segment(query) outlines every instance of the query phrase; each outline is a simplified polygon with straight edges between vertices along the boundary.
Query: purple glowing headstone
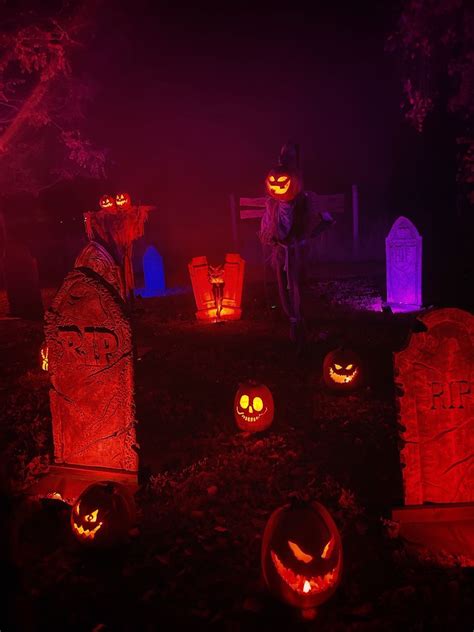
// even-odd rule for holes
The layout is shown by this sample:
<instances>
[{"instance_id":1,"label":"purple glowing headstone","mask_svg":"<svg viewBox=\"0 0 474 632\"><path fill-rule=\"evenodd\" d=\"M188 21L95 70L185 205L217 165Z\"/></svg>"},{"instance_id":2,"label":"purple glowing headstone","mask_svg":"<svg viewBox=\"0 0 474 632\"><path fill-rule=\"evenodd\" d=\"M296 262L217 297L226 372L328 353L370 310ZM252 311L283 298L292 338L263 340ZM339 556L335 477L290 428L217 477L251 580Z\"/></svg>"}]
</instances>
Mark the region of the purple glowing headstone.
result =
<instances>
[{"instance_id":1,"label":"purple glowing headstone","mask_svg":"<svg viewBox=\"0 0 474 632\"><path fill-rule=\"evenodd\" d=\"M422 263L422 238L411 221L401 215L394 223L386 239L386 263L387 303L394 312L407 312L419 310L422 305L421 271Z\"/></svg>"}]
</instances>

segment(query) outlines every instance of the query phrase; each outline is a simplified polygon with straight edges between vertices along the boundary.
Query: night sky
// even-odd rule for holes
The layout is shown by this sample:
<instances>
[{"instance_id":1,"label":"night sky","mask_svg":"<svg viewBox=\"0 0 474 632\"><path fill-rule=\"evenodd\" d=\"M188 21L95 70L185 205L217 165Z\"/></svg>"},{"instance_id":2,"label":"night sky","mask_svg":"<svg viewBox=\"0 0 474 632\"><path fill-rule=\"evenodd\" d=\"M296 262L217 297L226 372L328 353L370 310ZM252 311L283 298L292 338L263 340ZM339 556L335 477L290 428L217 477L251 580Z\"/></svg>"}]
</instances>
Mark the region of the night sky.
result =
<instances>
[{"instance_id":1,"label":"night sky","mask_svg":"<svg viewBox=\"0 0 474 632\"><path fill-rule=\"evenodd\" d=\"M158 205L159 227L166 239L165 251L171 248L186 254L220 254L231 246L229 193L252 196L263 194L263 176L276 162L281 145L290 137L301 144L305 187L320 193L346 192L354 182L360 187L361 215L386 214L393 170L393 152L402 123L400 111L400 84L394 61L384 50L385 37L396 21L396 11L385 3L358 3L349 9L342 3L317 3L305 10L300 3L247 5L239 3L162 6L142 0L138 2L103 5L93 45L80 62L94 77L96 94L88 115L89 131L99 145L110 147L110 186L130 191L135 199Z\"/></svg>"}]
</instances>

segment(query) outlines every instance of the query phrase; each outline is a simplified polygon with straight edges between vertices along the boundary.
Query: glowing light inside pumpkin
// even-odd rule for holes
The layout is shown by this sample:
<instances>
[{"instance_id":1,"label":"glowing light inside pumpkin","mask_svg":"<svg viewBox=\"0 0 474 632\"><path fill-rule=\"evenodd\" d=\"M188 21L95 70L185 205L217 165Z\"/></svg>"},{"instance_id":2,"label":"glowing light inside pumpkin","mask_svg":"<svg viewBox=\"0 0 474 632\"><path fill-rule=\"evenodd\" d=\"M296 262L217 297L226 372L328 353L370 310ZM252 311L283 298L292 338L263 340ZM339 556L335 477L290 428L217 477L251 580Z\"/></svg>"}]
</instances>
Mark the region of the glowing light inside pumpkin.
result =
<instances>
[{"instance_id":1,"label":"glowing light inside pumpkin","mask_svg":"<svg viewBox=\"0 0 474 632\"><path fill-rule=\"evenodd\" d=\"M305 563L309 563L313 560L313 556L309 555L302 551L302 550L296 543L289 541L288 540L288 544L293 553L297 559Z\"/></svg>"},{"instance_id":2,"label":"glowing light inside pumpkin","mask_svg":"<svg viewBox=\"0 0 474 632\"><path fill-rule=\"evenodd\" d=\"M291 182L291 178L282 177L278 178L277 183L274 183L274 177L271 183L271 176L267 184L268 188L274 193L278 195L283 195L287 193L290 187Z\"/></svg>"},{"instance_id":3,"label":"glowing light inside pumpkin","mask_svg":"<svg viewBox=\"0 0 474 632\"><path fill-rule=\"evenodd\" d=\"M79 536L87 538L94 539L97 532L102 526L103 523L101 521L95 528L88 530L90 529L84 529L82 525L78 526L74 521L73 526L74 531L79 535Z\"/></svg>"},{"instance_id":4,"label":"glowing light inside pumpkin","mask_svg":"<svg viewBox=\"0 0 474 632\"><path fill-rule=\"evenodd\" d=\"M334 548L335 540L336 539L332 538L331 539L325 546L321 555L322 560L323 559L327 559L332 553Z\"/></svg>"},{"instance_id":5,"label":"glowing light inside pumpkin","mask_svg":"<svg viewBox=\"0 0 474 632\"><path fill-rule=\"evenodd\" d=\"M250 403L250 399L247 394L243 394L240 398L239 405L236 409L237 414L242 417L246 421L250 423L255 422L266 413L267 407L264 408L263 399L257 396L253 398L252 403ZM249 413L248 415L243 411L247 411ZM240 406L242 410L238 410Z\"/></svg>"},{"instance_id":6,"label":"glowing light inside pumpkin","mask_svg":"<svg viewBox=\"0 0 474 632\"><path fill-rule=\"evenodd\" d=\"M355 378L358 373L358 369L356 367L353 372L349 374L342 374L335 372L331 366L329 372L330 377L334 382L342 384L343 383L349 383ZM335 364L335 369L339 370L343 368L339 365ZM347 370L351 370L348 367ZM352 366L351 364L347 366Z\"/></svg>"},{"instance_id":7,"label":"glowing light inside pumpkin","mask_svg":"<svg viewBox=\"0 0 474 632\"><path fill-rule=\"evenodd\" d=\"M285 567L275 552L271 550L271 556L275 567L279 575L292 590L299 594L303 595L311 592L321 593L330 589L335 585L338 574L339 563L333 570L323 575L306 577L293 571L289 568Z\"/></svg>"}]
</instances>

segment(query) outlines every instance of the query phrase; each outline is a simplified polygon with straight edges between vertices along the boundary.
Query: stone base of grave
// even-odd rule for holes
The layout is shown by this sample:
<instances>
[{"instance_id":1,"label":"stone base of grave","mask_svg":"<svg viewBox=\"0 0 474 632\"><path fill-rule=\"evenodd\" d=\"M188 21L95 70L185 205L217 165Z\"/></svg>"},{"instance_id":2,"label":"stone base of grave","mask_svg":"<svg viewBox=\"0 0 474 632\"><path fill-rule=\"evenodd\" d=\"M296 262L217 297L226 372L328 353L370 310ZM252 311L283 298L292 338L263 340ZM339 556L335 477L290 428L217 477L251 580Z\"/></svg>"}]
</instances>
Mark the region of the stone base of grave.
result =
<instances>
[{"instance_id":1,"label":"stone base of grave","mask_svg":"<svg viewBox=\"0 0 474 632\"><path fill-rule=\"evenodd\" d=\"M42 498L47 497L53 497L57 494L68 503L73 504L78 497L86 487L95 482L108 480L120 483L124 485L134 494L138 489L138 483L137 472L129 472L122 470L116 470L108 468L89 467L68 465L54 465L49 468L48 473L43 476L27 490L27 494Z\"/></svg>"},{"instance_id":2,"label":"stone base of grave","mask_svg":"<svg viewBox=\"0 0 474 632\"><path fill-rule=\"evenodd\" d=\"M451 504L443 504L410 506L392 509L392 521L399 523L399 535L418 550L440 555L447 554L459 557L462 566L474 567L474 503L455 503Z\"/></svg>"},{"instance_id":3,"label":"stone base of grave","mask_svg":"<svg viewBox=\"0 0 474 632\"><path fill-rule=\"evenodd\" d=\"M424 309L422 306L414 304L392 303L383 302L383 308L388 308L394 313L408 313L419 312Z\"/></svg>"},{"instance_id":4,"label":"stone base of grave","mask_svg":"<svg viewBox=\"0 0 474 632\"><path fill-rule=\"evenodd\" d=\"M239 320L241 317L242 309L238 307L223 306L221 310L220 317L220 321L233 320ZM203 322L217 322L217 308L210 308L196 311L196 316L199 321Z\"/></svg>"}]
</instances>

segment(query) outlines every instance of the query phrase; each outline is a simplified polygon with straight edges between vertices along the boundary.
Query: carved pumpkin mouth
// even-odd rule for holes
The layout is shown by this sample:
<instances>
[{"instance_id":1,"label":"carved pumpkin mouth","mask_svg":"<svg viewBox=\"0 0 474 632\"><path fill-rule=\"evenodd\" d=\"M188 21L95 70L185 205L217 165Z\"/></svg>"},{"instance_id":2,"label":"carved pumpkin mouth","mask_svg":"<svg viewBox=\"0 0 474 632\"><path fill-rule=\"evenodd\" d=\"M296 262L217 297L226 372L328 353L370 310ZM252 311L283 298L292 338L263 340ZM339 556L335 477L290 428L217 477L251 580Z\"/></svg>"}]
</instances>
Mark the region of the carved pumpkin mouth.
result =
<instances>
[{"instance_id":1,"label":"carved pumpkin mouth","mask_svg":"<svg viewBox=\"0 0 474 632\"><path fill-rule=\"evenodd\" d=\"M338 566L324 575L312 576L308 577L297 573L290 569L285 567L275 552L272 549L271 555L274 565L279 575L291 589L300 595L317 594L323 593L335 586L338 576Z\"/></svg>"},{"instance_id":2,"label":"carved pumpkin mouth","mask_svg":"<svg viewBox=\"0 0 474 632\"><path fill-rule=\"evenodd\" d=\"M236 410L237 414L243 418L246 422L252 423L257 421L268 411L267 407L264 407L266 408L259 413L256 413L252 416L245 414L245 412L238 409Z\"/></svg>"},{"instance_id":3,"label":"carved pumpkin mouth","mask_svg":"<svg viewBox=\"0 0 474 632\"><path fill-rule=\"evenodd\" d=\"M278 195L284 195L289 189L291 183L291 179L288 179L286 183L281 185L277 184L267 183L268 188L274 193Z\"/></svg>"},{"instance_id":4,"label":"carved pumpkin mouth","mask_svg":"<svg viewBox=\"0 0 474 632\"><path fill-rule=\"evenodd\" d=\"M334 382L342 384L345 383L349 383L355 378L358 373L358 369L356 368L350 373L342 374L334 371L332 367L329 367L329 373L330 377Z\"/></svg>"},{"instance_id":5,"label":"carved pumpkin mouth","mask_svg":"<svg viewBox=\"0 0 474 632\"><path fill-rule=\"evenodd\" d=\"M73 521L73 528L76 534L81 537L88 538L92 540L94 539L97 532L101 527L103 523L102 522L98 523L96 527L92 529L84 529L83 525L78 525Z\"/></svg>"}]
</instances>

